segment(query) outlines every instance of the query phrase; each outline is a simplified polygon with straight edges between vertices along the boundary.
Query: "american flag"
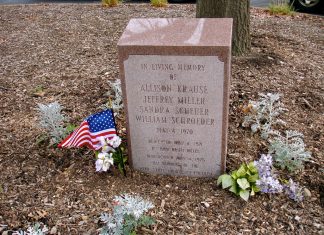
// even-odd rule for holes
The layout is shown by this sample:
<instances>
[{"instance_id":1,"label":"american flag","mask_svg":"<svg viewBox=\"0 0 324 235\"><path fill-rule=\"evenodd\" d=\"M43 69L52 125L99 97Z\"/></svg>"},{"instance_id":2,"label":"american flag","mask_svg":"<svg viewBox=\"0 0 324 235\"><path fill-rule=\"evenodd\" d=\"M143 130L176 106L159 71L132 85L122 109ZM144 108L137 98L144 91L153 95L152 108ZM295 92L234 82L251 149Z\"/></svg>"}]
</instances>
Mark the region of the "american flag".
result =
<instances>
[{"instance_id":1,"label":"american flag","mask_svg":"<svg viewBox=\"0 0 324 235\"><path fill-rule=\"evenodd\" d=\"M81 124L79 128L78 128L65 139L58 145L59 148L68 147L66 148L73 147L77 147L88 146L90 149L97 150L102 147L98 138L99 137L109 138L116 135L116 130L113 112L110 108L101 112L92 115L85 119Z\"/></svg>"}]
</instances>

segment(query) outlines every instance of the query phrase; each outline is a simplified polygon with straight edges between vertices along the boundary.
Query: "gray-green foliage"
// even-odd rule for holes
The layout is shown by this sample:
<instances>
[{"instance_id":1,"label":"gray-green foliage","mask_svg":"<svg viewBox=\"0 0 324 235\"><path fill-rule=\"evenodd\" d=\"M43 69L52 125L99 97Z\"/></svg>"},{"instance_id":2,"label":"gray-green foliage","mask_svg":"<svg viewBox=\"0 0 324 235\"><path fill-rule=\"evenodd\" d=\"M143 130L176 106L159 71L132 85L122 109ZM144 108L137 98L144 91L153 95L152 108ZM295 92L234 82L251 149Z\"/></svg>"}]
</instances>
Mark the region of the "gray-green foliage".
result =
<instances>
[{"instance_id":1,"label":"gray-green foliage","mask_svg":"<svg viewBox=\"0 0 324 235\"><path fill-rule=\"evenodd\" d=\"M304 162L309 160L311 156L311 152L305 151L305 145L303 139L303 134L296 131L287 130L284 135L278 132L273 132L274 136L273 139L269 139L270 143L269 152L274 156L275 164L283 169L287 168L290 171L294 171L303 168Z\"/></svg>"},{"instance_id":2,"label":"gray-green foliage","mask_svg":"<svg viewBox=\"0 0 324 235\"><path fill-rule=\"evenodd\" d=\"M58 102L54 102L47 105L43 104L38 104L38 108L39 114L40 124L43 128L47 130L51 138L51 142L55 144L59 142L64 138L67 133L67 131L64 127L64 122L66 119L61 112L63 108Z\"/></svg>"},{"instance_id":3,"label":"gray-green foliage","mask_svg":"<svg viewBox=\"0 0 324 235\"><path fill-rule=\"evenodd\" d=\"M114 200L116 204L113 209L113 214L103 213L100 217L101 221L105 224L100 230L100 235L123 235L136 234L136 228L142 226L148 226L154 224L154 220L150 217L143 214L155 206L149 201L147 201L142 198L138 196L133 196L126 194L122 196L116 196Z\"/></svg>"},{"instance_id":4,"label":"gray-green foliage","mask_svg":"<svg viewBox=\"0 0 324 235\"><path fill-rule=\"evenodd\" d=\"M223 189L228 188L232 192L246 201L248 201L250 194L251 196L255 195L255 193L260 191L261 190L257 187L256 182L259 178L258 171L254 164L254 162L251 162L248 164L243 163L238 170L233 171L230 175L226 174L224 174L218 177L217 181L217 185L221 184Z\"/></svg>"},{"instance_id":5,"label":"gray-green foliage","mask_svg":"<svg viewBox=\"0 0 324 235\"><path fill-rule=\"evenodd\" d=\"M242 126L246 127L250 127L253 133L260 131L262 139L268 139L268 138L272 131L272 127L275 125L285 125L285 122L281 119L279 117L282 113L286 111L286 109L282 107L280 100L280 94L274 94L270 93L264 94L261 93L258 101L250 101L248 106L250 110L249 110L248 114L244 118L244 122L243 120Z\"/></svg>"},{"instance_id":6,"label":"gray-green foliage","mask_svg":"<svg viewBox=\"0 0 324 235\"><path fill-rule=\"evenodd\" d=\"M118 78L118 80L112 81L108 80L108 83L111 89L107 93L108 97L109 96L111 103L109 102L102 108L112 108L117 115L118 115L120 111L123 107L122 92L121 86L121 82Z\"/></svg>"},{"instance_id":7,"label":"gray-green foliage","mask_svg":"<svg viewBox=\"0 0 324 235\"><path fill-rule=\"evenodd\" d=\"M40 223L36 223L33 227L29 227L27 230L27 232L23 231L18 231L12 234L15 235L43 235L48 234L48 230L46 226L41 226Z\"/></svg>"}]
</instances>

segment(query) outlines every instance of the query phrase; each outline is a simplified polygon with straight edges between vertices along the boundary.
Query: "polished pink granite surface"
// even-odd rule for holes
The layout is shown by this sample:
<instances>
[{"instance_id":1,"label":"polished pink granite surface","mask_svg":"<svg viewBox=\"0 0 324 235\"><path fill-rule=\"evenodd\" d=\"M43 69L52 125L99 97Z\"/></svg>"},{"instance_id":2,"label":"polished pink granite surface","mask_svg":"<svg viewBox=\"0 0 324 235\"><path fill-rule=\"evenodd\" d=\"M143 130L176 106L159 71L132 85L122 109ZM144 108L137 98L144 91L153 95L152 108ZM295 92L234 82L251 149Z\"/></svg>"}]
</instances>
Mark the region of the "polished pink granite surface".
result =
<instances>
[{"instance_id":1,"label":"polished pink granite surface","mask_svg":"<svg viewBox=\"0 0 324 235\"><path fill-rule=\"evenodd\" d=\"M131 19L118 43L118 52L120 72L126 116L129 160L130 164L134 169L153 174L178 175L198 177L216 177L225 171L226 160L229 94L231 66L231 51L232 19L211 19L160 18L156 19Z\"/></svg>"},{"instance_id":2,"label":"polished pink granite surface","mask_svg":"<svg viewBox=\"0 0 324 235\"><path fill-rule=\"evenodd\" d=\"M131 19L117 45L141 45L164 46L172 45L173 46L231 46L232 18L204 18L196 19L190 18L186 19L180 18L150 18L146 19Z\"/></svg>"}]
</instances>

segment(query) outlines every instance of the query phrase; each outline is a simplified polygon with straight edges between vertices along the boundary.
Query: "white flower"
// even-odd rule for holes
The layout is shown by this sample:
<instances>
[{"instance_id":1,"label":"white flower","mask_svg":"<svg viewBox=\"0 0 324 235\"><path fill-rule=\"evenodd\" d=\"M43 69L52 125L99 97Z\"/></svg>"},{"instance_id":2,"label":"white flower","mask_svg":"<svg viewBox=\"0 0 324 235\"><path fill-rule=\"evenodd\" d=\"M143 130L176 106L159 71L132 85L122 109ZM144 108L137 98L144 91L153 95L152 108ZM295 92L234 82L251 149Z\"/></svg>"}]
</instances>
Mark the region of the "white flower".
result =
<instances>
[{"instance_id":1,"label":"white flower","mask_svg":"<svg viewBox=\"0 0 324 235\"><path fill-rule=\"evenodd\" d=\"M98 154L98 158L96 162L96 171L98 172L102 172L102 171L106 172L110 167L113 163L112 153L108 154L108 153L103 152Z\"/></svg>"},{"instance_id":2,"label":"white flower","mask_svg":"<svg viewBox=\"0 0 324 235\"><path fill-rule=\"evenodd\" d=\"M114 152L114 149L110 146L108 144L105 138L101 136L97 138L100 142L100 145L103 153L107 153L111 151Z\"/></svg>"},{"instance_id":3,"label":"white flower","mask_svg":"<svg viewBox=\"0 0 324 235\"><path fill-rule=\"evenodd\" d=\"M107 143L104 137L102 136L96 138L100 141L101 146L103 146L107 145Z\"/></svg>"},{"instance_id":4,"label":"white flower","mask_svg":"<svg viewBox=\"0 0 324 235\"><path fill-rule=\"evenodd\" d=\"M115 135L112 139L108 140L108 144L109 144L114 148L120 147L118 146L120 145L122 141L120 137L116 135L116 137Z\"/></svg>"},{"instance_id":5,"label":"white flower","mask_svg":"<svg viewBox=\"0 0 324 235\"><path fill-rule=\"evenodd\" d=\"M102 152L105 153L111 152L115 152L115 150L110 146L106 145L102 147Z\"/></svg>"}]
</instances>

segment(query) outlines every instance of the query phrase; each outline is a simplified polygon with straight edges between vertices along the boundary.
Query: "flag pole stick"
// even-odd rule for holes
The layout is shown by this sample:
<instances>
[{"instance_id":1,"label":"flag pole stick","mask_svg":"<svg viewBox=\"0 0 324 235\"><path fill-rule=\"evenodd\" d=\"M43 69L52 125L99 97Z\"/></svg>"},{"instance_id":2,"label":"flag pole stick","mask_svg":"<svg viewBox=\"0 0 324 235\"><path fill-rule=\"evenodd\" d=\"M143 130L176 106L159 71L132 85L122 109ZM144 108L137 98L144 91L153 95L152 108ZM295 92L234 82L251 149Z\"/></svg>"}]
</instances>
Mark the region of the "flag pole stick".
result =
<instances>
[{"instance_id":1,"label":"flag pole stick","mask_svg":"<svg viewBox=\"0 0 324 235\"><path fill-rule=\"evenodd\" d=\"M108 104L110 109L114 108L112 106L112 101L110 97L108 97Z\"/></svg>"}]
</instances>

